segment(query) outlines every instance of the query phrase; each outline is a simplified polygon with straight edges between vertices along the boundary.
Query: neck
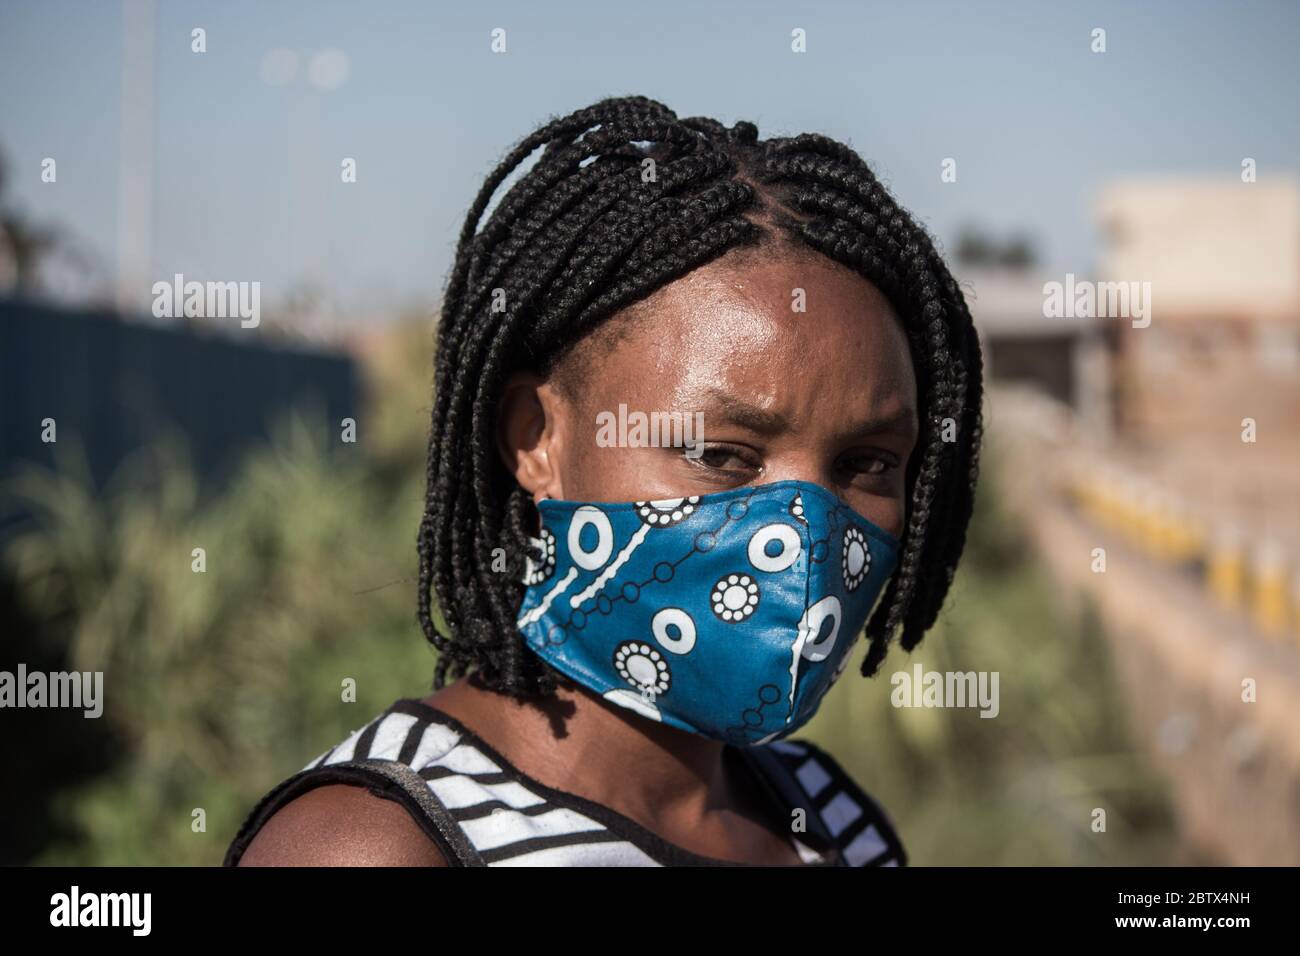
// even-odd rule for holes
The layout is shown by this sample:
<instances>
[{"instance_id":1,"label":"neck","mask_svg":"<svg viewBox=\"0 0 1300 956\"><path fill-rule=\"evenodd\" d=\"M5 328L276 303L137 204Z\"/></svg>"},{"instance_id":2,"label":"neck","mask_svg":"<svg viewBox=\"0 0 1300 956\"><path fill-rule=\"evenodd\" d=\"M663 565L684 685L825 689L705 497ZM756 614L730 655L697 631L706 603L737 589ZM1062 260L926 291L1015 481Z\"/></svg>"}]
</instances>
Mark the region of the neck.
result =
<instances>
[{"instance_id":1,"label":"neck","mask_svg":"<svg viewBox=\"0 0 1300 956\"><path fill-rule=\"evenodd\" d=\"M426 699L428 703L449 713L477 733L519 769L543 783L608 805L631 817L652 823L683 814L688 820L727 802L723 743L647 719L608 702L583 687L565 682L552 698L518 700L483 687L472 677L460 679Z\"/></svg>"}]
</instances>

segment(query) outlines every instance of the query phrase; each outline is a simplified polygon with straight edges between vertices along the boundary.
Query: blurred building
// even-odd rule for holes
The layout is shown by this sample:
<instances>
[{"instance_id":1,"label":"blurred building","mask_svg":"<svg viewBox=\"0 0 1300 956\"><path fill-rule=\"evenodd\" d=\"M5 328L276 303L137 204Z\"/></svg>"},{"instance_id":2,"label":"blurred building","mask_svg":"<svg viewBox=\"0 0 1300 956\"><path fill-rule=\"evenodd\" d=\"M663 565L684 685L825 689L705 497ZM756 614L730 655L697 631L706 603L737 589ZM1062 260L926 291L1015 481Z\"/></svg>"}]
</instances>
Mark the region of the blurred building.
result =
<instances>
[{"instance_id":1,"label":"blurred building","mask_svg":"<svg viewBox=\"0 0 1300 956\"><path fill-rule=\"evenodd\" d=\"M1104 328L1095 317L1075 315L1048 318L1044 313L1044 286L1057 278L1032 269L985 266L958 268L957 278L969 305L981 341L986 379L999 384L1028 385L1071 408L1082 426L1103 435L1109 418L1109 369Z\"/></svg>"},{"instance_id":2,"label":"blurred building","mask_svg":"<svg viewBox=\"0 0 1300 956\"><path fill-rule=\"evenodd\" d=\"M1266 533L1292 545L1300 544L1300 189L1292 177L1251 183L1230 179L1165 177L1112 183L1102 191L1095 206L1107 240L1099 269L1106 280L1151 282L1152 321L1145 329L1114 322L1112 382L1119 436L1144 460L1144 467L1189 496L1211 504L1230 523L1249 533Z\"/></svg>"},{"instance_id":3,"label":"blurred building","mask_svg":"<svg viewBox=\"0 0 1300 956\"><path fill-rule=\"evenodd\" d=\"M1116 182L1103 189L1096 206L1107 239L1100 271L1108 277L1151 281L1162 319L1186 327L1207 320L1246 322L1262 320L1294 321L1300 313L1300 194L1294 179L1248 183L1218 179L1164 177Z\"/></svg>"},{"instance_id":4,"label":"blurred building","mask_svg":"<svg viewBox=\"0 0 1300 956\"><path fill-rule=\"evenodd\" d=\"M1107 238L1099 272L1106 280L1150 282L1153 320L1147 329L1116 328L1121 420L1132 437L1150 437L1153 432L1194 429L1214 413L1210 405L1239 404L1248 418L1251 408L1266 407L1279 413L1277 426L1300 427L1300 269L1300 192L1294 179L1265 182L1168 177L1118 182L1106 187L1097 200L1097 213Z\"/></svg>"}]
</instances>

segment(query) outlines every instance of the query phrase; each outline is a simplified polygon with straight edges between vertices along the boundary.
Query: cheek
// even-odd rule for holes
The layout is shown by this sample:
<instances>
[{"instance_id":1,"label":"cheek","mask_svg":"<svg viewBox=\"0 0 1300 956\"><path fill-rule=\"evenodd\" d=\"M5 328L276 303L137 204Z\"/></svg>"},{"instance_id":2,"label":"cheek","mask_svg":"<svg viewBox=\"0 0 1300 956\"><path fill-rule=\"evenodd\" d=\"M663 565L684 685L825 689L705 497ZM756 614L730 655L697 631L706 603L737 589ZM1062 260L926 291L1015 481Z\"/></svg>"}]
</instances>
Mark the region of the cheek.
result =
<instances>
[{"instance_id":1,"label":"cheek","mask_svg":"<svg viewBox=\"0 0 1300 956\"><path fill-rule=\"evenodd\" d=\"M595 425L585 430L580 428L570 431L562 448L556 448L553 462L561 481L560 497L572 500L624 502L660 497L672 497L673 477L671 458L662 448L650 447L603 446L597 443Z\"/></svg>"},{"instance_id":2,"label":"cheek","mask_svg":"<svg viewBox=\"0 0 1300 956\"><path fill-rule=\"evenodd\" d=\"M886 523L880 526L901 540L905 528L906 518L906 506L905 499L901 497L893 503Z\"/></svg>"},{"instance_id":3,"label":"cheek","mask_svg":"<svg viewBox=\"0 0 1300 956\"><path fill-rule=\"evenodd\" d=\"M611 462L608 456L612 453L616 455L621 449L600 448L596 446L589 430L585 430L575 423L571 423L565 434L564 441L552 449L552 463L561 479L557 497L573 500L603 500L608 490L608 476L617 471L617 462Z\"/></svg>"},{"instance_id":4,"label":"cheek","mask_svg":"<svg viewBox=\"0 0 1300 956\"><path fill-rule=\"evenodd\" d=\"M910 506L910 499L907 481L908 459L904 459L903 464L892 470L890 475L882 477L878 484L854 484L842 492L843 499L859 513L878 526L901 540L905 527Z\"/></svg>"},{"instance_id":5,"label":"cheek","mask_svg":"<svg viewBox=\"0 0 1300 956\"><path fill-rule=\"evenodd\" d=\"M864 501L849 501L855 510L882 529L901 539L906 519L906 503L903 496L886 498L877 496L872 496Z\"/></svg>"}]
</instances>

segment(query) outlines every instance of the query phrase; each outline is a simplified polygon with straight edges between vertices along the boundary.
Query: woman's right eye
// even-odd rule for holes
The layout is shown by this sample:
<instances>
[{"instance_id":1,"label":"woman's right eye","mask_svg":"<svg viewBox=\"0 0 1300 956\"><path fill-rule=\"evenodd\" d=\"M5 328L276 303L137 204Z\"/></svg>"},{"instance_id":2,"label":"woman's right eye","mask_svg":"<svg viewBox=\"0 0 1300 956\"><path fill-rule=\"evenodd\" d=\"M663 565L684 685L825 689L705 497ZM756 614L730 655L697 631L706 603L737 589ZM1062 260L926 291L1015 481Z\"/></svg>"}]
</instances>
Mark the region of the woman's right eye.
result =
<instances>
[{"instance_id":1,"label":"woman's right eye","mask_svg":"<svg viewBox=\"0 0 1300 956\"><path fill-rule=\"evenodd\" d=\"M714 445L705 445L698 455L687 454L688 459L707 468L728 472L751 471L761 468L761 464L753 450L731 445Z\"/></svg>"}]
</instances>

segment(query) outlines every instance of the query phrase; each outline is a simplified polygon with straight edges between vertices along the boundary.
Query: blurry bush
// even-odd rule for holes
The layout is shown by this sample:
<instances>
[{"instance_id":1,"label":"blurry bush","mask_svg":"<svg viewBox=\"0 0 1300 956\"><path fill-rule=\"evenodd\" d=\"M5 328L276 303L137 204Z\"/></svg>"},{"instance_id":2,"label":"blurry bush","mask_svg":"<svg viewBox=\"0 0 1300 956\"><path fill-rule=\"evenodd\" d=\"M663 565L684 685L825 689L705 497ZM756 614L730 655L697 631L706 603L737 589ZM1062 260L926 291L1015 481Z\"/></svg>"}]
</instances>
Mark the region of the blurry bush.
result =
<instances>
[{"instance_id":1,"label":"blurry bush","mask_svg":"<svg viewBox=\"0 0 1300 956\"><path fill-rule=\"evenodd\" d=\"M37 520L34 528L11 542L3 557L42 639L56 642L68 669L104 672L104 716L125 755L111 770L57 796L55 811L69 832L35 862L88 864L215 863L255 799L399 696L422 696L428 691L434 658L415 621L415 535L423 501L423 460L429 393L427 325L409 325L397 332L368 361L373 399L358 424L356 444L341 442L341 426L309 408L296 409L274 428L271 442L247 456L235 479L215 497L205 497L180 439L163 440L120 469L104 489L94 488L65 440L57 469L22 472L7 489ZM206 813L206 833L192 833L192 810ZM192 571L194 548L205 549L206 572ZM343 703L343 681L356 681L356 703ZM55 741L31 741L31 747L60 745Z\"/></svg>"}]
</instances>

